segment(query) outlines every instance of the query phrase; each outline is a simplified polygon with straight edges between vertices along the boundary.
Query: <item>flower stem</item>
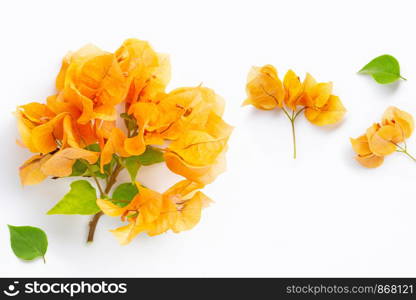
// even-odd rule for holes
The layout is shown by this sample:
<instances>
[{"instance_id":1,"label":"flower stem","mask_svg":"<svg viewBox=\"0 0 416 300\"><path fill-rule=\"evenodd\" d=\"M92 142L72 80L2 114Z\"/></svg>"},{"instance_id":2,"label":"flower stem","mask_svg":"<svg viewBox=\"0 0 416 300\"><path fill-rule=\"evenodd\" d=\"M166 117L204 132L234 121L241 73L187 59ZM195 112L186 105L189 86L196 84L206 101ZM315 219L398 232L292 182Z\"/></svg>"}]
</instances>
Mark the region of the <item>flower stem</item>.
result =
<instances>
[{"instance_id":1,"label":"flower stem","mask_svg":"<svg viewBox=\"0 0 416 300\"><path fill-rule=\"evenodd\" d=\"M305 108L303 108L297 111L293 110L291 116L283 106L282 109L285 114L288 118L291 123L292 132L293 148L293 158L296 159L297 155L296 139L295 122L296 119L299 115Z\"/></svg>"},{"instance_id":2,"label":"flower stem","mask_svg":"<svg viewBox=\"0 0 416 300\"><path fill-rule=\"evenodd\" d=\"M117 181L117 177L121 171L122 171L123 167L121 164L117 163L117 164L109 178L107 182L105 190L103 192L98 180L94 175L94 179L96 182L101 194L101 197L107 197L108 193L112 190L111 189L116 182ZM93 216L93 217L89 223L89 231L88 235L87 242L93 242L95 232L99 219L103 214L102 210Z\"/></svg>"},{"instance_id":3,"label":"flower stem","mask_svg":"<svg viewBox=\"0 0 416 300\"><path fill-rule=\"evenodd\" d=\"M414 161L416 162L416 158L408 152L406 151L408 150L403 149L405 150L398 150L398 152L404 153L406 155Z\"/></svg>"},{"instance_id":4,"label":"flower stem","mask_svg":"<svg viewBox=\"0 0 416 300\"><path fill-rule=\"evenodd\" d=\"M392 143L397 146L400 150L396 150L396 152L400 152L405 154L406 155L414 161L416 162L416 158L407 151L407 147L406 143L404 147L403 147L395 143Z\"/></svg>"},{"instance_id":5,"label":"flower stem","mask_svg":"<svg viewBox=\"0 0 416 300\"><path fill-rule=\"evenodd\" d=\"M89 242L93 242L94 238L94 234L95 234L96 227L100 218L103 214L103 212L101 211L96 214L95 214L89 223L89 231L87 240L88 244Z\"/></svg>"},{"instance_id":6,"label":"flower stem","mask_svg":"<svg viewBox=\"0 0 416 300\"><path fill-rule=\"evenodd\" d=\"M295 124L294 119L291 119L292 134L293 142L293 158L296 159L296 137Z\"/></svg>"}]
</instances>

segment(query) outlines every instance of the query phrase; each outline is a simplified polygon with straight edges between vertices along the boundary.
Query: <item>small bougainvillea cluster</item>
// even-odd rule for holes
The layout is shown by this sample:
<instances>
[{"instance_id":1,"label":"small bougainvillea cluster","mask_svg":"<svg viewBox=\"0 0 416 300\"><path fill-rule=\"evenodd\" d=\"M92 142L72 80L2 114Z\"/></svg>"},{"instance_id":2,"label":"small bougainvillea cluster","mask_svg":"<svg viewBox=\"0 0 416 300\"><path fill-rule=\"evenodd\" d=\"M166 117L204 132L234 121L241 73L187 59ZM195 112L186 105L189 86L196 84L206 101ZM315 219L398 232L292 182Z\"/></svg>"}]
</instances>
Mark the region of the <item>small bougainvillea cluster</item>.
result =
<instances>
[{"instance_id":1,"label":"small bougainvillea cluster","mask_svg":"<svg viewBox=\"0 0 416 300\"><path fill-rule=\"evenodd\" d=\"M206 207L211 200L200 190L225 170L225 154L232 127L223 122L224 100L212 90L203 86L179 88L169 92L164 91L170 79L170 65L168 56L155 52L147 42L135 39L127 39L115 53L106 52L90 44L64 57L61 69L56 79L56 93L46 99L45 103L32 102L18 107L16 113L21 139L19 143L35 154L20 166L20 177L23 185L38 184L47 178L76 177L86 177L72 182L70 191L47 213L52 214L71 214L94 215L90 223L89 241L93 240L95 227L102 213L121 218L127 224L112 231L121 244L126 244L143 231L153 236L170 230L178 232L190 229L199 222L202 208ZM149 189L135 180L140 167L164 162L171 171L185 178L163 193ZM118 175L124 169L128 171L132 181L116 185ZM98 195L95 188L86 179L93 180L98 190Z\"/></svg>"}]
</instances>

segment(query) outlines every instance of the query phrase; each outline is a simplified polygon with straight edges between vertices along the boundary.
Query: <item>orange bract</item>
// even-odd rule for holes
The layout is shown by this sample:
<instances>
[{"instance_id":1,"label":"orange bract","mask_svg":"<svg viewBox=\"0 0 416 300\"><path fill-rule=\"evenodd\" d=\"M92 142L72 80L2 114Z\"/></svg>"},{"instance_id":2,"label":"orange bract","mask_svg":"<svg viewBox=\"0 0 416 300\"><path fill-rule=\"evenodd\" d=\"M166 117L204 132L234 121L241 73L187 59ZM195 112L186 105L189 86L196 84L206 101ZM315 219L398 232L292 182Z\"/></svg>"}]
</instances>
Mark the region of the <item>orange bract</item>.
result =
<instances>
[{"instance_id":1,"label":"orange bract","mask_svg":"<svg viewBox=\"0 0 416 300\"><path fill-rule=\"evenodd\" d=\"M253 67L250 71L247 80L247 84L246 89L248 98L243 102L243 105L252 105L259 109L267 110L271 110L282 106L285 96L285 94L282 83L278 76L276 69L270 65L266 65L262 67Z\"/></svg>"}]
</instances>

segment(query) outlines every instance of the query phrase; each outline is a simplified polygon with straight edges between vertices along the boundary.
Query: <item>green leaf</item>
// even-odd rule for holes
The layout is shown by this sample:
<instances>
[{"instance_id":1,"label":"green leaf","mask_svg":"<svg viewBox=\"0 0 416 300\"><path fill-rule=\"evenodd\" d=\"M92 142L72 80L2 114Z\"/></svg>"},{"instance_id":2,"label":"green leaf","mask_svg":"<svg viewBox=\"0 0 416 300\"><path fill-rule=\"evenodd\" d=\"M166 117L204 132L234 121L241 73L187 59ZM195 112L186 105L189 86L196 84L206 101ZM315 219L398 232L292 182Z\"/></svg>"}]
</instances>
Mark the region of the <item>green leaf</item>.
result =
<instances>
[{"instance_id":1,"label":"green leaf","mask_svg":"<svg viewBox=\"0 0 416 300\"><path fill-rule=\"evenodd\" d=\"M164 161L163 151L157 150L149 146L148 145L145 152L139 156L138 157L140 164L146 166L162 162Z\"/></svg>"},{"instance_id":2,"label":"green leaf","mask_svg":"<svg viewBox=\"0 0 416 300\"><path fill-rule=\"evenodd\" d=\"M382 84L387 84L392 83L396 81L400 78L407 80L401 76L400 71L400 67L399 63L396 58L390 55L383 55L378 57L377 57L371 61L360 70L358 73L371 75L376 82Z\"/></svg>"},{"instance_id":3,"label":"green leaf","mask_svg":"<svg viewBox=\"0 0 416 300\"><path fill-rule=\"evenodd\" d=\"M164 161L163 152L159 151L149 146L145 149L147 150L142 154L138 156L131 156L124 159L126 169L127 169L130 175L132 181L133 183L136 179L137 174L139 169L141 165L148 166L154 164L159 163Z\"/></svg>"},{"instance_id":4,"label":"green leaf","mask_svg":"<svg viewBox=\"0 0 416 300\"><path fill-rule=\"evenodd\" d=\"M99 144L93 144L86 146L85 149L91 151L96 152L100 152L100 148Z\"/></svg>"},{"instance_id":5,"label":"green leaf","mask_svg":"<svg viewBox=\"0 0 416 300\"><path fill-rule=\"evenodd\" d=\"M92 176L88 169L88 162L84 160L78 159L77 159L72 168L72 172L70 176L83 176L88 177ZM92 144L85 147L86 150L97 152L100 152L100 146L97 144ZM105 174L100 174L99 170L98 161L96 164L90 165L95 168L94 169L94 175L101 178L105 177ZM96 174L97 169L98 171Z\"/></svg>"},{"instance_id":6,"label":"green leaf","mask_svg":"<svg viewBox=\"0 0 416 300\"><path fill-rule=\"evenodd\" d=\"M88 181L84 180L79 180L71 183L71 187L69 192L50 210L46 213L50 215L55 214L69 214L90 215L94 214L100 211L100 210L96 203L96 190Z\"/></svg>"},{"instance_id":7,"label":"green leaf","mask_svg":"<svg viewBox=\"0 0 416 300\"><path fill-rule=\"evenodd\" d=\"M44 231L38 228L29 226L16 226L8 225L10 233L10 237L11 247L15 255L19 258L26 260L32 260L39 257L42 257L45 263L45 256L48 246L48 241L47 236Z\"/></svg>"},{"instance_id":8,"label":"green leaf","mask_svg":"<svg viewBox=\"0 0 416 300\"><path fill-rule=\"evenodd\" d=\"M96 177L101 178L103 179L107 177L107 174L105 173L101 173L100 168L98 164L92 164L94 165L90 165L90 167L86 169L88 170L83 174L83 176L88 177L92 177L94 175Z\"/></svg>"},{"instance_id":9,"label":"green leaf","mask_svg":"<svg viewBox=\"0 0 416 300\"><path fill-rule=\"evenodd\" d=\"M138 171L139 170L141 165L139 161L138 156L132 156L124 159L125 166L131 178L131 182L135 182Z\"/></svg>"},{"instance_id":10,"label":"green leaf","mask_svg":"<svg viewBox=\"0 0 416 300\"><path fill-rule=\"evenodd\" d=\"M78 158L72 167L72 172L70 176L82 176L86 172L88 168L86 164L82 161L79 159Z\"/></svg>"},{"instance_id":11,"label":"green leaf","mask_svg":"<svg viewBox=\"0 0 416 300\"><path fill-rule=\"evenodd\" d=\"M137 123L133 116L126 113L122 113L121 112L120 117L125 120L124 121L126 127L129 133L137 129Z\"/></svg>"},{"instance_id":12,"label":"green leaf","mask_svg":"<svg viewBox=\"0 0 416 300\"><path fill-rule=\"evenodd\" d=\"M114 191L112 197L112 201L117 205L123 207L127 205L137 194L139 191L135 183L124 183L119 185L118 185L116 189Z\"/></svg>"},{"instance_id":13,"label":"green leaf","mask_svg":"<svg viewBox=\"0 0 416 300\"><path fill-rule=\"evenodd\" d=\"M114 153L110 162L108 164L104 165L104 172L107 174L111 174L117 162L117 157Z\"/></svg>"}]
</instances>

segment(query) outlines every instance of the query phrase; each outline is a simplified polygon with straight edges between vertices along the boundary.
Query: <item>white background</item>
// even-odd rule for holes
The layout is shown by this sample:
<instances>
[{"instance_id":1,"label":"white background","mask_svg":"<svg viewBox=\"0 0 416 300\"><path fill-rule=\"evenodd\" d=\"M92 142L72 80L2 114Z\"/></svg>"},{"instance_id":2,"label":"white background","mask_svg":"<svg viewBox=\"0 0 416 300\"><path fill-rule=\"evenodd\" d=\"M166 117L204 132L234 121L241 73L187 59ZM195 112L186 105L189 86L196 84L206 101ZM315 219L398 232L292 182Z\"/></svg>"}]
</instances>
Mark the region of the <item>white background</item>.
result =
<instances>
[{"instance_id":1,"label":"white background","mask_svg":"<svg viewBox=\"0 0 416 300\"><path fill-rule=\"evenodd\" d=\"M362 168L353 159L348 137L361 135L391 104L416 115L416 67L414 33L416 23L414 1L212 1L15 1L0 3L0 80L1 92L0 129L1 143L0 276L416 276L416 164L402 154L392 154L379 169L371 170ZM47 181L39 185L22 188L19 183L17 167L31 154L14 143L17 136L16 123L12 113L17 105L33 101L41 101L54 92L54 80L64 54L89 42L112 52L129 36L149 40L157 51L171 54L173 78L169 88L202 84L215 90L227 100L225 119L235 127L228 154L228 171L204 190L216 203L204 211L202 221L195 229L178 235L170 233L151 238L142 235L127 246L119 246L108 230L121 225L117 218L102 217L93 245L85 244L88 216L48 216L44 214L67 192L69 180ZM282 76L290 67L302 76L308 71L321 81L334 81L334 94L340 96L348 111L344 122L331 128L315 127L302 117L297 121L298 144L298 160L292 160L290 124L280 111L267 112L239 106L245 97L245 79L250 66L274 64ZM11 253L7 224L40 226L48 233L50 243L45 266L41 260L28 263L19 260ZM371 78L355 73L371 59L386 52L396 56L408 81L386 86L377 85ZM144 169L138 178L147 185L162 192L179 178L171 175L162 164ZM416 135L409 140L409 146L416 154Z\"/></svg>"}]
</instances>

